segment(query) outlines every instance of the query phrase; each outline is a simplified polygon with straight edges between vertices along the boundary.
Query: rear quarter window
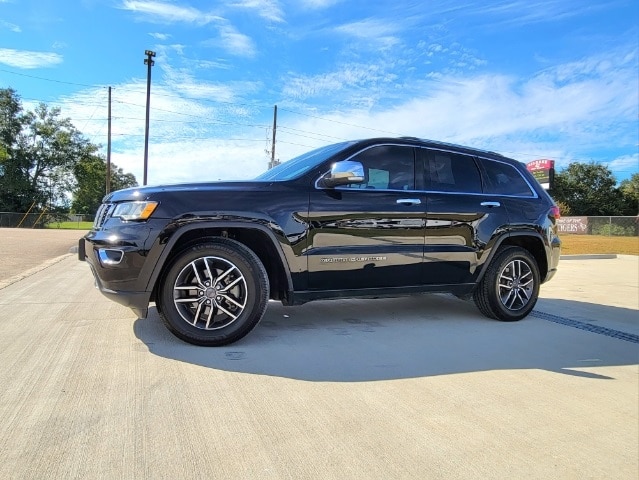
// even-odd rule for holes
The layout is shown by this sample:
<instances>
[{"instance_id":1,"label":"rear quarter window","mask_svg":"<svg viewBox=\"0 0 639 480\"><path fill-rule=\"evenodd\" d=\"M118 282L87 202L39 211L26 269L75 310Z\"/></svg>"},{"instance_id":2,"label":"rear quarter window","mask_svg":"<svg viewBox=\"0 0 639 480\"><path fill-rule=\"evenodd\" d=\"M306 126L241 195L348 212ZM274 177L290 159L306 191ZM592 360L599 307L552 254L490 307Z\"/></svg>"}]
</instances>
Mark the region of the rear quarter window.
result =
<instances>
[{"instance_id":1,"label":"rear quarter window","mask_svg":"<svg viewBox=\"0 0 639 480\"><path fill-rule=\"evenodd\" d=\"M481 159L487 177L484 186L485 193L502 195L521 196L533 197L535 194L529 185L518 170L509 164L491 160Z\"/></svg>"}]
</instances>

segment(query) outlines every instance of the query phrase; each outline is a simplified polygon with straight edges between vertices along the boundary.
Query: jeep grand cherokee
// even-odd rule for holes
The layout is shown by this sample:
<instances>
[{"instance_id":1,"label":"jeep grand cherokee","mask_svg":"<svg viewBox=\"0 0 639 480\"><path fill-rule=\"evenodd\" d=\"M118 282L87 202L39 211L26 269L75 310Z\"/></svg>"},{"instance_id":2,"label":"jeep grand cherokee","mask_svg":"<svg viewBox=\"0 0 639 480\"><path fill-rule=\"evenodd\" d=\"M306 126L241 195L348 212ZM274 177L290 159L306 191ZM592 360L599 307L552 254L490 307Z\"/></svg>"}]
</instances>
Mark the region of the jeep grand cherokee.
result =
<instances>
[{"instance_id":1,"label":"jeep grand cherokee","mask_svg":"<svg viewBox=\"0 0 639 480\"><path fill-rule=\"evenodd\" d=\"M535 307L540 285L556 273L560 250L556 222L560 210L521 163L492 152L432 141L403 137L349 141L319 148L269 170L252 181L200 183L132 188L107 194L97 214L92 230L79 242L79 257L90 265L97 286L107 297L132 308L140 318L146 317L150 302L154 302L166 327L179 338L196 345L217 346L233 343L248 334L261 320L270 298L288 305L329 298L395 296L427 292L448 292L473 301L485 316L507 322L522 319Z\"/></svg>"}]
</instances>

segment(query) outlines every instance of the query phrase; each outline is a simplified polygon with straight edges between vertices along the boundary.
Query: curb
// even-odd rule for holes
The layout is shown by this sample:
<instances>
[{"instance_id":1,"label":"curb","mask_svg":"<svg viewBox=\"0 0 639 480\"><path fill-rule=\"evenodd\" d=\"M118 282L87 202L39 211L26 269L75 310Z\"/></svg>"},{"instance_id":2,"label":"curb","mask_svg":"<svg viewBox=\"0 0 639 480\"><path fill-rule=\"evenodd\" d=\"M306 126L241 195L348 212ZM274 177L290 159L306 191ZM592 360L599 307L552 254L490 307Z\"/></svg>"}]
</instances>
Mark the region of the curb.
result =
<instances>
[{"instance_id":1,"label":"curb","mask_svg":"<svg viewBox=\"0 0 639 480\"><path fill-rule=\"evenodd\" d=\"M65 259L70 257L70 254L65 254L60 256L50 259L37 266L27 270L17 275L11 277L4 280L0 280L0 290L1 290L11 285L45 269Z\"/></svg>"},{"instance_id":2,"label":"curb","mask_svg":"<svg viewBox=\"0 0 639 480\"><path fill-rule=\"evenodd\" d=\"M616 259L618 254L577 254L575 255L560 255L560 260L580 260L601 259Z\"/></svg>"}]
</instances>

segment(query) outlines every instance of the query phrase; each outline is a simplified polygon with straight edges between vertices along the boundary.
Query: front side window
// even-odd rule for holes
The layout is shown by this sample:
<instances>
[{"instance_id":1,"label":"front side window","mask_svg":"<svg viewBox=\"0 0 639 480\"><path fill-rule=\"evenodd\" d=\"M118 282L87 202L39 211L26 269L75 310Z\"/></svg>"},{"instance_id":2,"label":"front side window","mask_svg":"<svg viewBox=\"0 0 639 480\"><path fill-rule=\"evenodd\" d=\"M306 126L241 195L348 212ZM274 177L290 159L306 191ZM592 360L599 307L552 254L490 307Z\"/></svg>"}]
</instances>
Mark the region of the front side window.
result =
<instances>
[{"instance_id":1,"label":"front side window","mask_svg":"<svg viewBox=\"0 0 639 480\"><path fill-rule=\"evenodd\" d=\"M427 190L448 192L467 193L481 193L482 189L481 178L473 157L467 155L438 151L431 151L426 155L425 176L425 185Z\"/></svg>"},{"instance_id":2,"label":"front side window","mask_svg":"<svg viewBox=\"0 0 639 480\"><path fill-rule=\"evenodd\" d=\"M415 190L415 176L414 153L413 148L393 145L381 145L369 148L355 155L351 160L361 163L364 167L365 181L360 184L352 184L343 188L358 189L403 190Z\"/></svg>"},{"instance_id":3,"label":"front side window","mask_svg":"<svg viewBox=\"0 0 639 480\"><path fill-rule=\"evenodd\" d=\"M482 159L483 164L487 174L486 192L491 194L519 196L534 196L534 193L522 176L512 165L492 160Z\"/></svg>"}]
</instances>

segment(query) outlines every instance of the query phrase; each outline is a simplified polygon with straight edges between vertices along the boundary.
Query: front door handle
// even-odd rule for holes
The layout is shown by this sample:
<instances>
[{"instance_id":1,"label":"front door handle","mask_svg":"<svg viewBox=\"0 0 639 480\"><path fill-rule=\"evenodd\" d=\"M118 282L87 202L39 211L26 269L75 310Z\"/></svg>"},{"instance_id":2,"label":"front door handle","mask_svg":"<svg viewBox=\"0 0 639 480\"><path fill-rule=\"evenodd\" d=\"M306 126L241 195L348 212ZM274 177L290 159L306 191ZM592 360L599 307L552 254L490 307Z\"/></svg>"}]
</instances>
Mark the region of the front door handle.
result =
<instances>
[{"instance_id":1,"label":"front door handle","mask_svg":"<svg viewBox=\"0 0 639 480\"><path fill-rule=\"evenodd\" d=\"M480 203L481 206L494 207L499 207L501 206L500 202L492 201L486 201Z\"/></svg>"},{"instance_id":2,"label":"front door handle","mask_svg":"<svg viewBox=\"0 0 639 480\"><path fill-rule=\"evenodd\" d=\"M421 204L421 200L419 199L399 199L395 202L398 204L409 206L412 205L419 205Z\"/></svg>"}]
</instances>

